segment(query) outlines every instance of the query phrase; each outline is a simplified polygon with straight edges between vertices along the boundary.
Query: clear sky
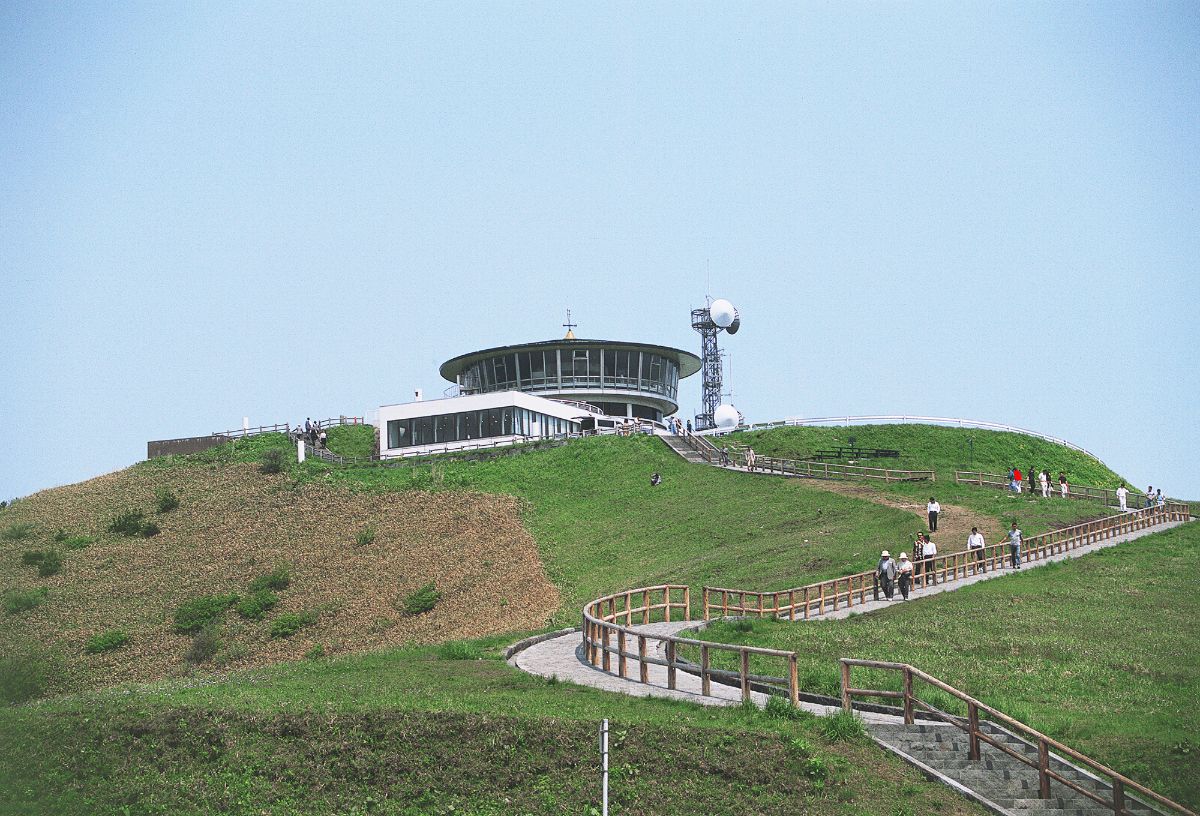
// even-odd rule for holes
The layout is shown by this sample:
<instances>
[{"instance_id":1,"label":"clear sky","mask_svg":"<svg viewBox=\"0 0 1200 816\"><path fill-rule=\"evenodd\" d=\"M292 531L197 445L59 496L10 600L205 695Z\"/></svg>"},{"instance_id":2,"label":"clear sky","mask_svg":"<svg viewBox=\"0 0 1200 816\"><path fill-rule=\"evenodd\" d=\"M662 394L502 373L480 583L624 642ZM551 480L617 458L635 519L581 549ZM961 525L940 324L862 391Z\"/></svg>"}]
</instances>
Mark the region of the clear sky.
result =
<instances>
[{"instance_id":1,"label":"clear sky","mask_svg":"<svg viewBox=\"0 0 1200 816\"><path fill-rule=\"evenodd\" d=\"M1182 3L354 3L0 3L0 499L117 470L145 456L145 441L255 424L361 412L443 389L438 363L479 347L558 337L569 305L582 335L675 345L699 352L687 313L708 295L729 297L743 313L743 331L726 340L736 404L751 421L834 414L915 413L994 420L1061 436L1092 450L1142 488L1151 483L1176 496L1200 498L1197 342L1200 338L1200 4ZM683 381L683 411L698 410L699 384Z\"/></svg>"}]
</instances>

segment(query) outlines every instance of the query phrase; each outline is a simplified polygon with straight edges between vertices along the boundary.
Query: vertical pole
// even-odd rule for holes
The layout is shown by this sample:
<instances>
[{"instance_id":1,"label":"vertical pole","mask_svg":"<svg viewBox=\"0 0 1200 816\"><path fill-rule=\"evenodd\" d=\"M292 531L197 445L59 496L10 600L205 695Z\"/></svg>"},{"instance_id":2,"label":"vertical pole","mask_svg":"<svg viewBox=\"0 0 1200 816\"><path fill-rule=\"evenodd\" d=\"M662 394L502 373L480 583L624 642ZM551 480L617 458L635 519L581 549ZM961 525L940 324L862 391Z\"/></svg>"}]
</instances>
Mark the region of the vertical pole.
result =
<instances>
[{"instance_id":1,"label":"vertical pole","mask_svg":"<svg viewBox=\"0 0 1200 816\"><path fill-rule=\"evenodd\" d=\"M645 636L639 634L638 641L639 679L642 684L648 684L648 665L646 661L647 655L647 640Z\"/></svg>"},{"instance_id":2,"label":"vertical pole","mask_svg":"<svg viewBox=\"0 0 1200 816\"><path fill-rule=\"evenodd\" d=\"M974 760L978 760L980 756L979 725L978 708L976 702L972 701L968 703L969 737L969 759Z\"/></svg>"},{"instance_id":3,"label":"vertical pole","mask_svg":"<svg viewBox=\"0 0 1200 816\"><path fill-rule=\"evenodd\" d=\"M608 626L600 623L602 635L602 659L603 669L606 673L611 671L611 657L609 649L610 645L610 634Z\"/></svg>"},{"instance_id":4,"label":"vertical pole","mask_svg":"<svg viewBox=\"0 0 1200 816\"><path fill-rule=\"evenodd\" d=\"M642 600L643 612L642 621L643 625L650 623L650 589L644 589ZM666 608L667 620L669 620L669 610L670 590L666 588L664 599L666 603Z\"/></svg>"},{"instance_id":5,"label":"vertical pole","mask_svg":"<svg viewBox=\"0 0 1200 816\"><path fill-rule=\"evenodd\" d=\"M676 688L676 645L674 641L667 641L666 646L667 674L668 688L672 690Z\"/></svg>"},{"instance_id":6,"label":"vertical pole","mask_svg":"<svg viewBox=\"0 0 1200 816\"><path fill-rule=\"evenodd\" d=\"M842 704L843 710L848 713L852 711L850 693L850 665L843 661L841 664L841 688Z\"/></svg>"},{"instance_id":7,"label":"vertical pole","mask_svg":"<svg viewBox=\"0 0 1200 816\"><path fill-rule=\"evenodd\" d=\"M1119 779L1113 779L1112 785L1113 797L1113 808L1117 816L1124 816L1127 812L1125 808L1125 799L1123 782Z\"/></svg>"},{"instance_id":8,"label":"vertical pole","mask_svg":"<svg viewBox=\"0 0 1200 816\"><path fill-rule=\"evenodd\" d=\"M703 613L703 619L707 621L710 619L710 605L709 590L707 586L705 586L702 591ZM685 590L685 600L687 596L687 594Z\"/></svg>"},{"instance_id":9,"label":"vertical pole","mask_svg":"<svg viewBox=\"0 0 1200 816\"><path fill-rule=\"evenodd\" d=\"M1050 778L1048 774L1049 762L1049 749L1047 741L1042 737L1039 741L1039 758L1038 762L1039 776L1039 798L1044 799L1050 798Z\"/></svg>"},{"instance_id":10,"label":"vertical pole","mask_svg":"<svg viewBox=\"0 0 1200 816\"><path fill-rule=\"evenodd\" d=\"M906 666L903 670L903 697L904 723L910 725L914 723L912 673L911 667Z\"/></svg>"},{"instance_id":11,"label":"vertical pole","mask_svg":"<svg viewBox=\"0 0 1200 816\"><path fill-rule=\"evenodd\" d=\"M690 606L690 586L685 586L683 590L683 611L682 620L687 621L691 621Z\"/></svg>"},{"instance_id":12,"label":"vertical pole","mask_svg":"<svg viewBox=\"0 0 1200 816\"><path fill-rule=\"evenodd\" d=\"M819 586L819 605L817 615L824 614L825 606L825 583L821 583Z\"/></svg>"},{"instance_id":13,"label":"vertical pole","mask_svg":"<svg viewBox=\"0 0 1200 816\"><path fill-rule=\"evenodd\" d=\"M749 662L749 651L743 648L740 652L740 680L742 701L750 700Z\"/></svg>"},{"instance_id":14,"label":"vertical pole","mask_svg":"<svg viewBox=\"0 0 1200 816\"><path fill-rule=\"evenodd\" d=\"M710 647L706 645L701 647L701 670L702 696L711 696L710 660Z\"/></svg>"},{"instance_id":15,"label":"vertical pole","mask_svg":"<svg viewBox=\"0 0 1200 816\"><path fill-rule=\"evenodd\" d=\"M761 618L764 616L764 597L762 592L757 593L758 601L758 607L757 609L758 617Z\"/></svg>"},{"instance_id":16,"label":"vertical pole","mask_svg":"<svg viewBox=\"0 0 1200 816\"><path fill-rule=\"evenodd\" d=\"M799 707L798 688L798 659L796 654L792 653L789 657L789 699L792 706Z\"/></svg>"},{"instance_id":17,"label":"vertical pole","mask_svg":"<svg viewBox=\"0 0 1200 816\"><path fill-rule=\"evenodd\" d=\"M804 614L803 616L806 621L809 618L810 610L809 587L805 586L804 589Z\"/></svg>"},{"instance_id":18,"label":"vertical pole","mask_svg":"<svg viewBox=\"0 0 1200 816\"><path fill-rule=\"evenodd\" d=\"M625 678L627 673L627 662L625 636L625 629L618 629L617 634L618 662L618 672L620 677Z\"/></svg>"},{"instance_id":19,"label":"vertical pole","mask_svg":"<svg viewBox=\"0 0 1200 816\"><path fill-rule=\"evenodd\" d=\"M601 769L602 793L602 816L608 816L608 787L609 775L608 771L609 747L608 732L609 724L607 719L603 719L600 731Z\"/></svg>"}]
</instances>

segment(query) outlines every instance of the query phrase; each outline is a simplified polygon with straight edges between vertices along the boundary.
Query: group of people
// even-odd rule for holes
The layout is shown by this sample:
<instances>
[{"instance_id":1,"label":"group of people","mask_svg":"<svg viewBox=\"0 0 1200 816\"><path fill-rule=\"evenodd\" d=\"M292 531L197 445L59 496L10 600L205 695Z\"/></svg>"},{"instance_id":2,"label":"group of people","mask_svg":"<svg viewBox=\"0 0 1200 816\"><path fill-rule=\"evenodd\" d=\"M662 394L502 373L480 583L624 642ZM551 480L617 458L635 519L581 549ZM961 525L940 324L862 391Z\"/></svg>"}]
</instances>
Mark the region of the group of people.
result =
<instances>
[{"instance_id":1,"label":"group of people","mask_svg":"<svg viewBox=\"0 0 1200 816\"><path fill-rule=\"evenodd\" d=\"M903 600L907 600L916 577L924 575L924 585L937 582L937 573L933 559L937 556L937 547L927 533L919 532L913 546L913 560L909 558L907 552L901 552L898 561L892 558L888 550L883 550L876 568L876 574L879 586L887 600L893 600L898 589ZM1010 564L1013 569L1020 569L1023 534L1014 521L1004 540L998 544L1008 543L1009 548ZM986 540L977 527L973 527L967 542L967 550L974 554L975 561L985 561Z\"/></svg>"},{"instance_id":2,"label":"group of people","mask_svg":"<svg viewBox=\"0 0 1200 816\"><path fill-rule=\"evenodd\" d=\"M1166 496L1162 493L1161 489L1156 490L1152 486L1148 486L1144 498L1144 508L1156 507L1164 507L1166 503ZM1115 492L1118 500L1120 511L1125 512L1129 511L1128 502L1129 491L1126 487L1125 483L1122 482Z\"/></svg>"},{"instance_id":3,"label":"group of people","mask_svg":"<svg viewBox=\"0 0 1200 816\"><path fill-rule=\"evenodd\" d=\"M673 434L677 436L681 436L685 434L685 429L687 435L691 435L692 431L692 423L690 419L685 422L678 417L669 417L664 419L664 423Z\"/></svg>"},{"instance_id":4,"label":"group of people","mask_svg":"<svg viewBox=\"0 0 1200 816\"><path fill-rule=\"evenodd\" d=\"M310 418L306 418L303 428L302 435L298 429L296 433L314 447L326 448L327 438L325 430L321 428L319 422L313 422Z\"/></svg>"},{"instance_id":5,"label":"group of people","mask_svg":"<svg viewBox=\"0 0 1200 816\"><path fill-rule=\"evenodd\" d=\"M1052 477L1048 469L1042 469L1036 477L1042 497L1049 498L1052 493ZM1014 467L1009 470L1009 484L1012 491L1017 494L1022 493L1022 486L1025 479L1020 468ZM1059 491L1062 498L1069 498L1069 483L1065 473L1060 471L1058 478ZM1033 475L1033 468L1026 472L1032 483ZM1030 489L1034 489L1031 482Z\"/></svg>"}]
</instances>

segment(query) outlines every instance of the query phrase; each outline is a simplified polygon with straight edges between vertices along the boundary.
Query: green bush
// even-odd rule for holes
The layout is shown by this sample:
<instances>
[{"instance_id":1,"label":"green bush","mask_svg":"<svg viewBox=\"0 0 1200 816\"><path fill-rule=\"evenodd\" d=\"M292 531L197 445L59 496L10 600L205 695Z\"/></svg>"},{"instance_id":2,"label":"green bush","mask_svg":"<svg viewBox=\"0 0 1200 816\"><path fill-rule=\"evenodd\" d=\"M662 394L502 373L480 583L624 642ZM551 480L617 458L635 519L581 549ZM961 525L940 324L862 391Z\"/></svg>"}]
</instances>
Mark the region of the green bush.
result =
<instances>
[{"instance_id":1,"label":"green bush","mask_svg":"<svg viewBox=\"0 0 1200 816\"><path fill-rule=\"evenodd\" d=\"M851 741L862 741L865 737L865 732L862 722L857 716L850 712L840 710L834 714L822 718L821 730L824 737L830 742Z\"/></svg>"},{"instance_id":2,"label":"green bush","mask_svg":"<svg viewBox=\"0 0 1200 816\"><path fill-rule=\"evenodd\" d=\"M374 527L368 524L357 533L356 540L357 546L366 546L375 542L376 534Z\"/></svg>"},{"instance_id":3,"label":"green bush","mask_svg":"<svg viewBox=\"0 0 1200 816\"><path fill-rule=\"evenodd\" d=\"M101 634L94 636L88 640L85 648L88 653L97 654L113 650L125 645L130 641L129 635L122 630L110 630Z\"/></svg>"},{"instance_id":4,"label":"green bush","mask_svg":"<svg viewBox=\"0 0 1200 816\"><path fill-rule=\"evenodd\" d=\"M306 653L305 658L312 660L316 660L325 657L326 653L323 644L316 644Z\"/></svg>"},{"instance_id":5,"label":"green bush","mask_svg":"<svg viewBox=\"0 0 1200 816\"><path fill-rule=\"evenodd\" d=\"M195 633L207 628L221 619L228 608L237 604L239 599L235 593L227 595L216 595L199 597L186 602L177 608L174 615L174 631L181 634Z\"/></svg>"},{"instance_id":6,"label":"green bush","mask_svg":"<svg viewBox=\"0 0 1200 816\"><path fill-rule=\"evenodd\" d=\"M437 652L440 659L445 660L477 660L482 658L482 653L480 649L474 645L461 641L451 641L443 644L439 647Z\"/></svg>"},{"instance_id":7,"label":"green bush","mask_svg":"<svg viewBox=\"0 0 1200 816\"><path fill-rule=\"evenodd\" d=\"M158 513L163 514L178 508L180 503L176 494L166 487L160 487L156 492L155 506Z\"/></svg>"},{"instance_id":8,"label":"green bush","mask_svg":"<svg viewBox=\"0 0 1200 816\"><path fill-rule=\"evenodd\" d=\"M284 462L284 456L283 451L277 448L272 448L262 452L260 459L260 471L265 474L277 474L283 472Z\"/></svg>"},{"instance_id":9,"label":"green bush","mask_svg":"<svg viewBox=\"0 0 1200 816\"><path fill-rule=\"evenodd\" d=\"M91 536L77 535L66 538L63 542L64 547L70 550L81 550L86 548L95 541Z\"/></svg>"},{"instance_id":10,"label":"green bush","mask_svg":"<svg viewBox=\"0 0 1200 816\"><path fill-rule=\"evenodd\" d=\"M202 663L212 658L221 649L220 628L219 622L214 622L201 628L196 632L186 657L189 662L196 663Z\"/></svg>"},{"instance_id":11,"label":"green bush","mask_svg":"<svg viewBox=\"0 0 1200 816\"><path fill-rule=\"evenodd\" d=\"M32 609L40 605L48 597L48 592L44 587L30 590L10 590L3 595L3 608L7 614L18 614Z\"/></svg>"},{"instance_id":12,"label":"green bush","mask_svg":"<svg viewBox=\"0 0 1200 816\"><path fill-rule=\"evenodd\" d=\"M772 695L768 700L763 710L765 715L774 719L797 720L813 719L815 715L797 706L791 705L789 701L781 697Z\"/></svg>"},{"instance_id":13,"label":"green bush","mask_svg":"<svg viewBox=\"0 0 1200 816\"><path fill-rule=\"evenodd\" d=\"M49 650L39 642L30 641L8 646L0 652L0 705L19 704L42 696L49 690L54 679L62 677L65 670L64 660L59 652Z\"/></svg>"},{"instance_id":14,"label":"green bush","mask_svg":"<svg viewBox=\"0 0 1200 816\"><path fill-rule=\"evenodd\" d=\"M61 571L62 562L61 557L56 551L48 550L44 551L26 551L21 558L25 565L36 565L40 577L48 577L56 574Z\"/></svg>"},{"instance_id":15,"label":"green bush","mask_svg":"<svg viewBox=\"0 0 1200 816\"><path fill-rule=\"evenodd\" d=\"M310 612L303 613L287 613L279 616L272 623L270 634L272 638L284 638L292 636L302 628L316 622L316 615Z\"/></svg>"},{"instance_id":16,"label":"green bush","mask_svg":"<svg viewBox=\"0 0 1200 816\"><path fill-rule=\"evenodd\" d=\"M26 540L32 537L34 528L33 523L14 523L5 529L0 535L4 540L17 542Z\"/></svg>"},{"instance_id":17,"label":"green bush","mask_svg":"<svg viewBox=\"0 0 1200 816\"><path fill-rule=\"evenodd\" d=\"M145 538L150 538L159 534L161 530L157 523L151 521L147 521L142 525L141 535Z\"/></svg>"},{"instance_id":18,"label":"green bush","mask_svg":"<svg viewBox=\"0 0 1200 816\"><path fill-rule=\"evenodd\" d=\"M249 585L250 591L255 592L263 590L271 590L280 591L290 587L290 567L286 564L279 564L272 571L256 578Z\"/></svg>"},{"instance_id":19,"label":"green bush","mask_svg":"<svg viewBox=\"0 0 1200 816\"><path fill-rule=\"evenodd\" d=\"M268 589L260 589L241 599L235 607L238 614L244 618L254 620L261 620L267 611L273 608L278 602L278 597Z\"/></svg>"},{"instance_id":20,"label":"green bush","mask_svg":"<svg viewBox=\"0 0 1200 816\"><path fill-rule=\"evenodd\" d=\"M120 512L109 524L108 529L111 533L128 537L136 537L141 535L145 521L143 511L130 509Z\"/></svg>"},{"instance_id":21,"label":"green bush","mask_svg":"<svg viewBox=\"0 0 1200 816\"><path fill-rule=\"evenodd\" d=\"M436 590L435 585L431 582L406 597L401 606L402 611L410 615L418 615L432 610L441 597L440 593Z\"/></svg>"}]
</instances>

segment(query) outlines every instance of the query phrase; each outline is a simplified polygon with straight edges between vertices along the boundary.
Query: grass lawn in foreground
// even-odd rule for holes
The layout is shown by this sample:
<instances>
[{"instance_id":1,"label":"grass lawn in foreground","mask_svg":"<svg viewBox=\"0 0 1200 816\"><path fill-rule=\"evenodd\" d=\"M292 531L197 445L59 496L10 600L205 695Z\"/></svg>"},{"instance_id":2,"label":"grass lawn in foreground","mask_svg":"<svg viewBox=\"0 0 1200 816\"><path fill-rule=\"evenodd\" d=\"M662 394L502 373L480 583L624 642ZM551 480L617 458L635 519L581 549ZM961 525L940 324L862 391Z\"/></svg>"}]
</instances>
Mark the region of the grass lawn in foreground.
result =
<instances>
[{"instance_id":1,"label":"grass lawn in foreground","mask_svg":"<svg viewBox=\"0 0 1200 816\"><path fill-rule=\"evenodd\" d=\"M611 720L613 814L845 814L979 814L983 811L878 750L839 721L773 710L703 707L672 701L631 698L527 675L506 665L499 656L500 639L282 665L240 674L208 685L162 684L101 692L0 711L0 812L30 814L154 813L309 814L586 814L599 805L596 728L602 717Z\"/></svg>"},{"instance_id":2,"label":"grass lawn in foreground","mask_svg":"<svg viewBox=\"0 0 1200 816\"><path fill-rule=\"evenodd\" d=\"M952 592L895 604L883 610L842 620L801 623L752 622L749 633L733 623L720 623L700 634L702 638L798 651L803 689L834 695L839 690L838 657L907 662L1192 808L1200 804L1200 641L1200 603L1195 590L1195 576L1200 570L1200 524L1191 524L1086 556L987 581ZM855 669L854 685L899 690L898 675Z\"/></svg>"}]
</instances>

